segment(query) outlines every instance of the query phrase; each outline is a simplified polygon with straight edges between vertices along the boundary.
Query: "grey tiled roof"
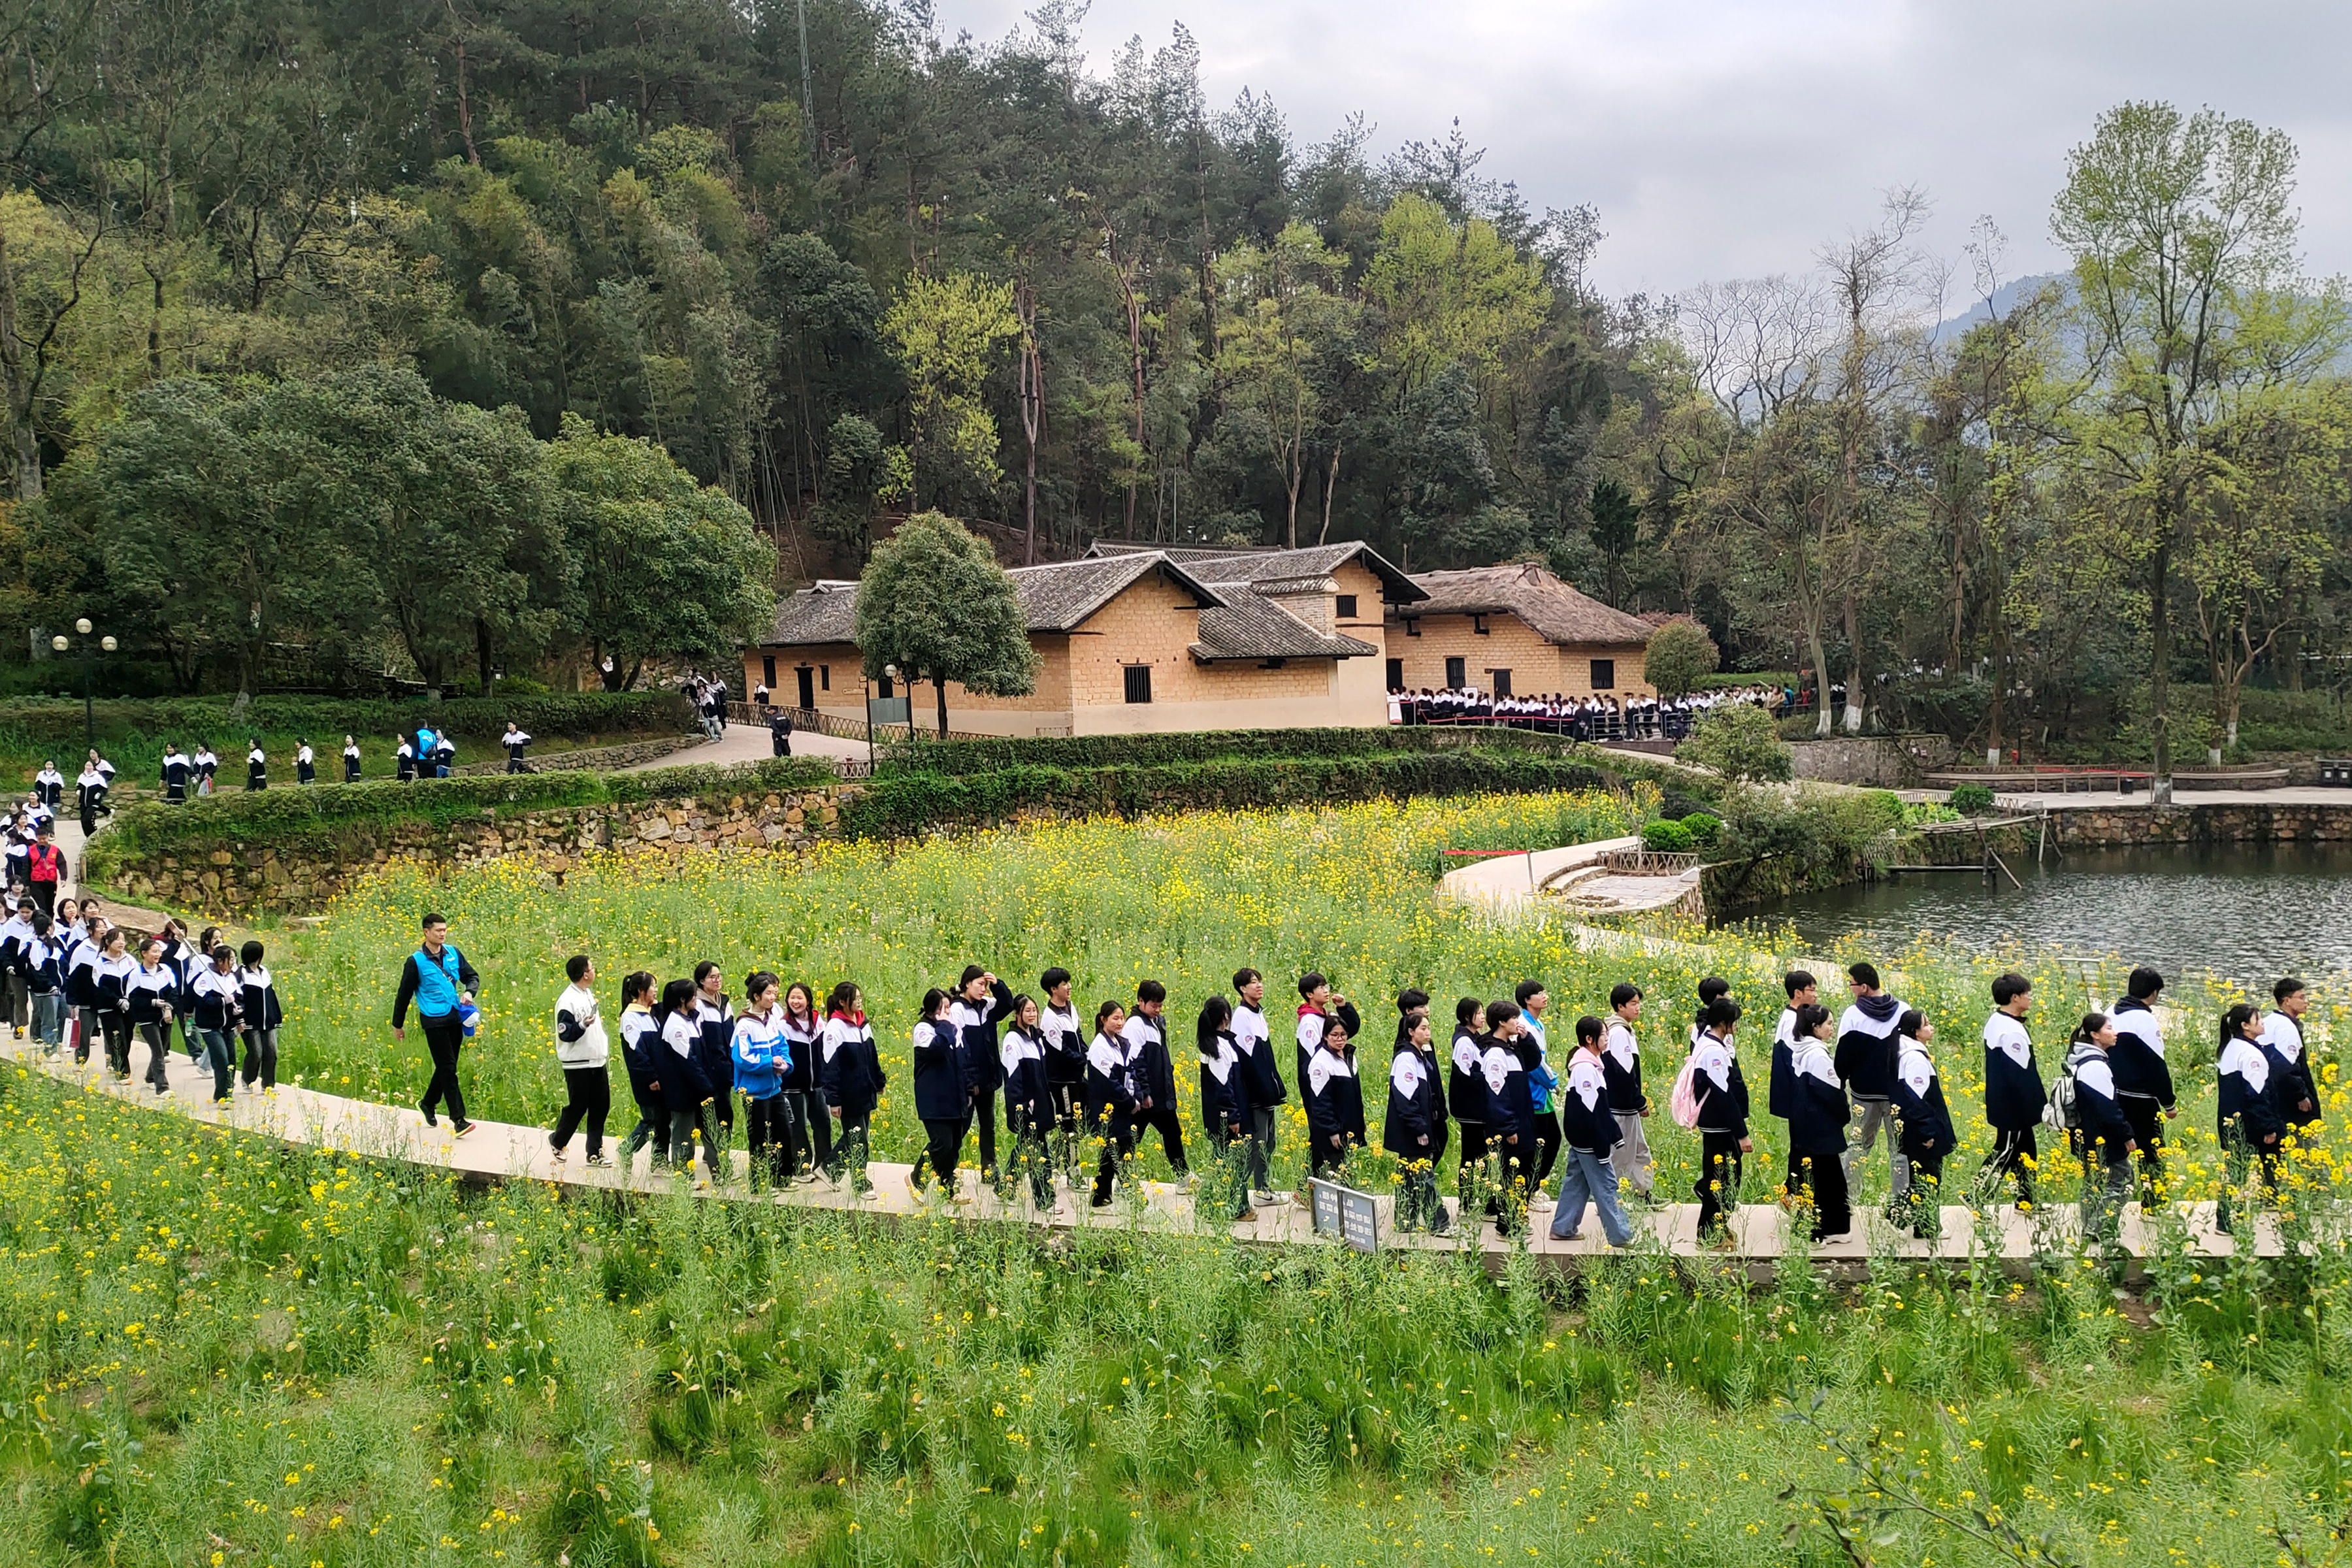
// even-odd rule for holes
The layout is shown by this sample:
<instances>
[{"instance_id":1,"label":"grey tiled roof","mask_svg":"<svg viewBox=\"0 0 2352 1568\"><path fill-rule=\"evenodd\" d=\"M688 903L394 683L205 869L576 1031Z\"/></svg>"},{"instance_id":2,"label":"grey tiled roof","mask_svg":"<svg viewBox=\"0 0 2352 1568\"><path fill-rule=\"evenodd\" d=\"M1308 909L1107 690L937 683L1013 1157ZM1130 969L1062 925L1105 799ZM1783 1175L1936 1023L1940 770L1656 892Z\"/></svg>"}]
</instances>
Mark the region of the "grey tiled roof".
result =
<instances>
[{"instance_id":1,"label":"grey tiled roof","mask_svg":"<svg viewBox=\"0 0 2352 1568\"><path fill-rule=\"evenodd\" d=\"M1122 590L1157 571L1204 606L1222 605L1226 600L1191 572L1157 552L1141 552L1104 559L1086 559L1010 570L1030 633L1061 633L1075 630ZM856 584L822 583L781 600L765 646L803 646L853 642Z\"/></svg>"},{"instance_id":2,"label":"grey tiled roof","mask_svg":"<svg viewBox=\"0 0 2352 1568\"><path fill-rule=\"evenodd\" d=\"M1199 641L1192 645L1192 657L1203 662L1242 659L1297 658L1363 657L1381 651L1375 646L1351 637L1324 633L1247 585L1223 585L1223 605L1202 611L1199 618Z\"/></svg>"},{"instance_id":3,"label":"grey tiled roof","mask_svg":"<svg viewBox=\"0 0 2352 1568\"><path fill-rule=\"evenodd\" d=\"M1161 553L1211 584L1232 583L1268 583L1276 580L1327 577L1350 560L1360 560L1382 581L1384 597L1391 602L1414 602L1424 595L1417 582L1362 542L1343 542L1295 549L1235 550L1201 547L1161 547L1097 540L1089 549L1089 557L1111 559L1139 553Z\"/></svg>"},{"instance_id":4,"label":"grey tiled roof","mask_svg":"<svg viewBox=\"0 0 2352 1568\"><path fill-rule=\"evenodd\" d=\"M1415 579L1427 594L1424 601L1412 606L1411 615L1512 614L1549 642L1561 646L1610 645L1645 645L1654 628L1644 621L1583 595L1540 566L1530 563L1512 563L1487 567L1422 574Z\"/></svg>"}]
</instances>

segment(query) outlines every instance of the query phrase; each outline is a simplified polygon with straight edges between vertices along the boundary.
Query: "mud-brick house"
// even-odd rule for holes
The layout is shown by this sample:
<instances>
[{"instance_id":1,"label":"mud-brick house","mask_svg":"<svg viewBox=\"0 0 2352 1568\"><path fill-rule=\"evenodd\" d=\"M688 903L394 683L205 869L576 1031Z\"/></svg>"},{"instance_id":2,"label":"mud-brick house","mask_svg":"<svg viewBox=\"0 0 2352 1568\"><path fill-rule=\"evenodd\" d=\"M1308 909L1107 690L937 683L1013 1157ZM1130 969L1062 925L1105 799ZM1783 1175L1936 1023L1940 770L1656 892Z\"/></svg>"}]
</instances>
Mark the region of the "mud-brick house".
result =
<instances>
[{"instance_id":1,"label":"mud-brick house","mask_svg":"<svg viewBox=\"0 0 2352 1568\"><path fill-rule=\"evenodd\" d=\"M1488 567L1416 574L1422 597L1392 602L1384 626L1387 686L1414 690L1470 687L1496 695L1653 696L1643 671L1651 626L1580 593L1537 563L1511 563Z\"/></svg>"}]
</instances>

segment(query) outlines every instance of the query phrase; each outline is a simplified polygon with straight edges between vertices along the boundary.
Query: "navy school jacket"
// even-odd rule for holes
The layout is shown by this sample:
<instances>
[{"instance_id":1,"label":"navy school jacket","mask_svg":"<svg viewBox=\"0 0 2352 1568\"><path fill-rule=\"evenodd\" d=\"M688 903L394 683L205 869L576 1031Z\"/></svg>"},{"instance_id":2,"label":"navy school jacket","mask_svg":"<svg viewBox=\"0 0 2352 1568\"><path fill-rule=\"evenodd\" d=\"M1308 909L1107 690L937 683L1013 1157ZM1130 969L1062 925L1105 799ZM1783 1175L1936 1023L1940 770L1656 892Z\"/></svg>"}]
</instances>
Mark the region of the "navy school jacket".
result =
<instances>
[{"instance_id":1,"label":"navy school jacket","mask_svg":"<svg viewBox=\"0 0 2352 1568\"><path fill-rule=\"evenodd\" d=\"M991 1093L1003 1082L1003 1068L1000 1057L998 1029L1012 1007L1013 995L1001 979L993 984L990 995L976 1005L956 994L950 1003L948 1020L956 1031L953 1040L959 1070L962 1073L967 1095Z\"/></svg>"},{"instance_id":2,"label":"navy school jacket","mask_svg":"<svg viewBox=\"0 0 2352 1568\"><path fill-rule=\"evenodd\" d=\"M1333 1136L1360 1146L1367 1142L1361 1089L1351 1060L1320 1046L1308 1059L1301 1088L1315 1148L1327 1152L1334 1148Z\"/></svg>"},{"instance_id":3,"label":"navy school jacket","mask_svg":"<svg viewBox=\"0 0 2352 1568\"><path fill-rule=\"evenodd\" d=\"M2118 1097L2155 1100L2167 1110L2175 1103L2175 1089L2158 1016L2144 1000L2127 997L2118 1002L2109 1016L2116 1033L2116 1042L2107 1054Z\"/></svg>"},{"instance_id":4,"label":"navy school jacket","mask_svg":"<svg viewBox=\"0 0 2352 1568\"><path fill-rule=\"evenodd\" d=\"M1988 1017L1984 1029L1986 1118L1995 1130L2012 1131L2030 1129L2040 1121L2047 1096L2039 1074L2031 1040L2022 1022L1998 1009Z\"/></svg>"},{"instance_id":5,"label":"navy school jacket","mask_svg":"<svg viewBox=\"0 0 2352 1568\"><path fill-rule=\"evenodd\" d=\"M829 1016L820 1037L819 1083L828 1106L840 1110L845 1122L869 1116L887 1081L868 1020L861 1014L852 1016L835 1012Z\"/></svg>"},{"instance_id":6,"label":"navy school jacket","mask_svg":"<svg viewBox=\"0 0 2352 1568\"><path fill-rule=\"evenodd\" d=\"M1240 1046L1230 1029L1217 1034L1215 1053L1202 1052L1199 1058L1202 1125L1221 1140L1229 1127L1236 1127L1246 1135L1252 1127L1248 1076Z\"/></svg>"},{"instance_id":7,"label":"navy school jacket","mask_svg":"<svg viewBox=\"0 0 2352 1568\"><path fill-rule=\"evenodd\" d=\"M969 1078L960 1058L959 1028L943 1017L916 1023L912 1032L912 1056L915 1106L918 1116L924 1120L956 1120L970 1110Z\"/></svg>"},{"instance_id":8,"label":"navy school jacket","mask_svg":"<svg viewBox=\"0 0 2352 1568\"><path fill-rule=\"evenodd\" d=\"M1434 1161L1444 1152L1447 1140L1445 1104L1440 1089L1440 1071L1434 1053L1416 1051L1407 1041L1392 1055L1382 1143L1390 1154L1407 1161Z\"/></svg>"},{"instance_id":9,"label":"navy school jacket","mask_svg":"<svg viewBox=\"0 0 2352 1568\"><path fill-rule=\"evenodd\" d=\"M1852 1113L1845 1090L1839 1081L1829 1052L1817 1039L1797 1041L1793 1055L1790 1131L1791 1152L1817 1157L1842 1154L1846 1143L1845 1130Z\"/></svg>"},{"instance_id":10,"label":"navy school jacket","mask_svg":"<svg viewBox=\"0 0 2352 1568\"><path fill-rule=\"evenodd\" d=\"M1042 1032L1029 1035L1016 1023L1006 1029L998 1050L1009 1123L1018 1121L1039 1129L1051 1122L1053 1114L1049 1059L1050 1047Z\"/></svg>"},{"instance_id":11,"label":"navy school jacket","mask_svg":"<svg viewBox=\"0 0 2352 1568\"><path fill-rule=\"evenodd\" d=\"M1956 1144L1956 1134L1934 1062L1918 1041L1906 1037L1900 1041L1892 1093L1901 1129L1900 1147L1907 1158L1950 1155Z\"/></svg>"},{"instance_id":12,"label":"navy school jacket","mask_svg":"<svg viewBox=\"0 0 2352 1568\"><path fill-rule=\"evenodd\" d=\"M2286 1130L2281 1078L2274 1070L2273 1056L2257 1042L2239 1037L2223 1047L2218 1063L2217 1130L2226 1138L2234 1125L2249 1143L2258 1148L2274 1147Z\"/></svg>"},{"instance_id":13,"label":"navy school jacket","mask_svg":"<svg viewBox=\"0 0 2352 1568\"><path fill-rule=\"evenodd\" d=\"M1834 1067L1855 1100L1889 1100L1895 1063L1897 1026L1904 1008L1901 1001L1884 992L1857 999L1841 1016Z\"/></svg>"},{"instance_id":14,"label":"navy school jacket","mask_svg":"<svg viewBox=\"0 0 2352 1568\"><path fill-rule=\"evenodd\" d=\"M1606 1159L1622 1137L1619 1124L1608 1106L1606 1066L1591 1053L1580 1050L1571 1057L1560 1101L1564 1140L1571 1149Z\"/></svg>"},{"instance_id":15,"label":"navy school jacket","mask_svg":"<svg viewBox=\"0 0 2352 1568\"><path fill-rule=\"evenodd\" d=\"M1085 1111L1088 1131L1097 1136L1125 1136L1135 1113L1139 1081L1135 1048L1123 1036L1097 1033L1089 1044L1086 1057Z\"/></svg>"}]
</instances>

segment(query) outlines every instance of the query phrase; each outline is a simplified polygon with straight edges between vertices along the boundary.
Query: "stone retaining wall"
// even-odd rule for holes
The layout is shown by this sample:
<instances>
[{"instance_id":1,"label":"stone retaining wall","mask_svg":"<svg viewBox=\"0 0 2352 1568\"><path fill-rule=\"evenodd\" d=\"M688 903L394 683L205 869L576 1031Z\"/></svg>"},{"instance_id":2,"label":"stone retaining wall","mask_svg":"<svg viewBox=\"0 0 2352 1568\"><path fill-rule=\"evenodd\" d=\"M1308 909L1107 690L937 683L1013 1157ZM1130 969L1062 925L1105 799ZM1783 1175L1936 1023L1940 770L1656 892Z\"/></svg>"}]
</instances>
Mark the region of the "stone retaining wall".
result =
<instances>
[{"instance_id":1,"label":"stone retaining wall","mask_svg":"<svg viewBox=\"0 0 2352 1568\"><path fill-rule=\"evenodd\" d=\"M2052 839L2064 848L2120 847L2147 845L2326 842L2352 841L2352 798L2342 804L2195 803L2193 799L2162 806L2068 807L2051 812Z\"/></svg>"},{"instance_id":2,"label":"stone retaining wall","mask_svg":"<svg viewBox=\"0 0 2352 1568\"><path fill-rule=\"evenodd\" d=\"M1800 741L1791 743L1796 776L1803 780L1885 788L1916 787L1927 771L1948 764L1954 750L1947 738L1937 735L1905 735Z\"/></svg>"},{"instance_id":3,"label":"stone retaining wall","mask_svg":"<svg viewBox=\"0 0 2352 1568\"><path fill-rule=\"evenodd\" d=\"M732 847L798 856L821 838L835 837L841 805L858 792L854 784L788 793L743 794L557 809L444 824L414 819L356 834L338 847L313 850L286 846L236 847L200 856L166 856L152 865L126 868L112 889L134 900L234 920L261 911L310 912L323 908L352 877L396 858L411 858L457 869L500 859L523 859L556 885L580 858L594 850L631 850L676 856L692 849Z\"/></svg>"}]
</instances>

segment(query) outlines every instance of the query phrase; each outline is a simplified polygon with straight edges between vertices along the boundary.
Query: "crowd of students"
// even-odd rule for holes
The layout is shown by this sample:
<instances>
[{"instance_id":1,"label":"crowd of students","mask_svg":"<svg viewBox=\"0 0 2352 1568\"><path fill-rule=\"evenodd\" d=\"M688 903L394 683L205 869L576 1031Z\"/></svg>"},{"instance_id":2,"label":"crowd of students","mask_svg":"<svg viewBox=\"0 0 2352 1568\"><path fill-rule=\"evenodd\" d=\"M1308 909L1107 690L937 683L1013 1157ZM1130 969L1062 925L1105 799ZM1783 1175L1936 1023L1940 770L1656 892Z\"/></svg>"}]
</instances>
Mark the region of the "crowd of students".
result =
<instances>
[{"instance_id":1,"label":"crowd of students","mask_svg":"<svg viewBox=\"0 0 2352 1568\"><path fill-rule=\"evenodd\" d=\"M172 805L215 793L220 762L207 742L200 742L192 754L168 740L164 744L157 779L163 800ZM448 732L422 726L395 735L393 753L397 782L449 777L456 764L457 744ZM80 782L85 832L94 831L96 816L104 814L106 795L114 773L112 765L92 751ZM534 738L509 720L500 740L509 774L530 772L527 750ZM258 737L249 741L246 789L257 792L268 786L268 761ZM309 738L299 737L294 757L296 783L304 786L319 782L317 753ZM362 775L362 752L354 734L346 734L341 752L341 781L359 783ZM55 773L53 763L45 765L44 777Z\"/></svg>"},{"instance_id":2,"label":"crowd of students","mask_svg":"<svg viewBox=\"0 0 2352 1568\"><path fill-rule=\"evenodd\" d=\"M1142 1141L1155 1135L1173 1173L1238 1222L1280 1202L1272 1173L1293 1084L1305 1111L1307 1173L1335 1173L1370 1142L1358 1057L1363 1017L1319 973L1299 977L1286 1075L1261 974L1244 967L1192 1017L1199 1126L1212 1147L1198 1180L1178 1112L1179 1081L1164 986L1153 980L1082 1014L1066 968L1048 968L1024 994L977 963L922 997L911 1032L912 1098L925 1143L907 1179L914 1194L970 1202L958 1173L975 1140L980 1178L1010 1200L1024 1187L1040 1214L1057 1210L1056 1180L1108 1205ZM1621 983L1551 1050L1552 1001L1543 981L1526 980L1508 999L1460 998L1443 1049L1427 992L1399 994L1381 1143L1399 1167L1398 1226L1443 1233L1460 1219L1439 1194L1440 1172L1453 1152L1459 1203L1480 1205L1507 1235L1548 1203L1553 1237L1575 1238L1591 1207L1612 1246L1632 1241L1624 1200L1659 1202L1645 1124L1654 1109L1644 1070L1643 988ZM732 994L717 963L665 983L640 970L620 983L619 1047L637 1120L620 1148L624 1161L650 1142L656 1166L722 1180L739 1100L755 1179L772 1184L845 1179L865 1191L867 1131L887 1079L860 988L844 980L827 993L757 970ZM1783 1124L1780 1196L1809 1212L1816 1240L1851 1232L1854 1171L1885 1140L1893 1220L1919 1237L1934 1235L1957 1131L1942 1086L1935 1029L1864 962L1847 970L1848 1005L1833 1011L1811 973L1790 972L1769 1048L1765 1113ZM2157 1196L2176 1094L2156 1005L2164 980L2143 966L2111 1011L2083 1016L2045 1082L2029 1029L2032 988L2014 973L1995 980L1984 1029L1984 1112L1996 1143L1973 1181L1978 1196L2034 1203L2040 1131L2057 1131L2084 1172L2083 1234L2111 1245L2137 1159L2145 1197ZM2286 1142L2319 1117L2320 1098L2301 1033L2308 990L2291 977L2279 982L2268 1014L2240 1004L2222 1016L2217 1121L2234 1189L2256 1170L2269 1189ZM1676 1122L1700 1134L1699 1225L1703 1237L1722 1238L1757 1138L1739 1036L1748 1012L1721 978L1706 979L1692 1016L1646 1032L1681 1059L1669 1105ZM549 1140L558 1160L583 1130L588 1163L604 1165L611 1048L590 959L572 958L554 1020L568 1101ZM435 944L436 915L401 988L446 1022L472 1005L473 971L452 948ZM465 1131L453 1037L436 1055L435 1085Z\"/></svg>"},{"instance_id":3,"label":"crowd of students","mask_svg":"<svg viewBox=\"0 0 2352 1568\"><path fill-rule=\"evenodd\" d=\"M1700 716L1715 707L1744 703L1761 707L1778 715L1793 710L1795 693L1780 688L1759 685L1695 692L1674 699L1601 693L1576 699L1554 694L1517 696L1488 693L1475 688L1413 690L1395 688L1388 693L1391 722L1407 725L1470 723L1510 727L1590 742L1639 739L1683 740Z\"/></svg>"}]
</instances>

